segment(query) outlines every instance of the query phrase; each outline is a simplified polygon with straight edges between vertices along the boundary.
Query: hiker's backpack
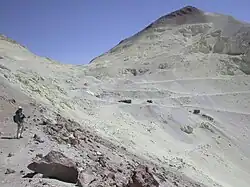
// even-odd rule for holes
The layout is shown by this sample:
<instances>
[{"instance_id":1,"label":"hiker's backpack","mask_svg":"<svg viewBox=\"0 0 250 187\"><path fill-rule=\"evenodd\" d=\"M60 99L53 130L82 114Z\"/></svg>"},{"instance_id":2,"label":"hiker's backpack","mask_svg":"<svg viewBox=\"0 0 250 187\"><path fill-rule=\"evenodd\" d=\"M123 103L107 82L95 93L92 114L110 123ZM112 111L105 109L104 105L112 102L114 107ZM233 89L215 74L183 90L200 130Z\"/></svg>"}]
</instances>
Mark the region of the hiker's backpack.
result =
<instances>
[{"instance_id":1,"label":"hiker's backpack","mask_svg":"<svg viewBox=\"0 0 250 187\"><path fill-rule=\"evenodd\" d=\"M17 117L18 119L17 115L14 115L13 117L13 121L16 123L18 123L18 121Z\"/></svg>"}]
</instances>

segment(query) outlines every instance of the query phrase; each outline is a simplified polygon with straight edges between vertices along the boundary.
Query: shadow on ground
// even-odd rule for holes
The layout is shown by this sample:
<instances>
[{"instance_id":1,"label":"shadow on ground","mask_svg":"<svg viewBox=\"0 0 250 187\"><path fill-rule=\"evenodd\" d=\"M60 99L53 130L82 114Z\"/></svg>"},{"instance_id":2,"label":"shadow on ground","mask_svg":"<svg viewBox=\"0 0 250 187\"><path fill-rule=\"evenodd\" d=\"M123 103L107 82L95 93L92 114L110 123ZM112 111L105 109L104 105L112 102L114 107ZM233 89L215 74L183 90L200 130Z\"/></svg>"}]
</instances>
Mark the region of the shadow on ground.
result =
<instances>
[{"instance_id":1,"label":"shadow on ground","mask_svg":"<svg viewBox=\"0 0 250 187\"><path fill-rule=\"evenodd\" d=\"M5 136L1 137L1 139L16 139L16 137L10 136Z\"/></svg>"}]
</instances>

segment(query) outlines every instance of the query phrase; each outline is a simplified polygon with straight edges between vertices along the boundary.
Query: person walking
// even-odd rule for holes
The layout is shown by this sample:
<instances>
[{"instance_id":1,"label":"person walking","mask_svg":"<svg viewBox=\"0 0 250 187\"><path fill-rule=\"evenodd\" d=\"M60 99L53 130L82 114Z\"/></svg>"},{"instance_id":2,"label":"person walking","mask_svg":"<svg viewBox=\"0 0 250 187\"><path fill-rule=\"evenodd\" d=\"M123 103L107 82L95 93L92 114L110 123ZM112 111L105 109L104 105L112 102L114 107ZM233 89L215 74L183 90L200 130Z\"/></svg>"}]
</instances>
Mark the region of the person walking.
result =
<instances>
[{"instance_id":1,"label":"person walking","mask_svg":"<svg viewBox=\"0 0 250 187\"><path fill-rule=\"evenodd\" d=\"M25 118L27 117L23 114L23 110L21 106L19 106L17 111L15 113L14 118L14 122L17 123L17 131L16 138L18 139L22 138L22 134L24 129L24 118Z\"/></svg>"}]
</instances>

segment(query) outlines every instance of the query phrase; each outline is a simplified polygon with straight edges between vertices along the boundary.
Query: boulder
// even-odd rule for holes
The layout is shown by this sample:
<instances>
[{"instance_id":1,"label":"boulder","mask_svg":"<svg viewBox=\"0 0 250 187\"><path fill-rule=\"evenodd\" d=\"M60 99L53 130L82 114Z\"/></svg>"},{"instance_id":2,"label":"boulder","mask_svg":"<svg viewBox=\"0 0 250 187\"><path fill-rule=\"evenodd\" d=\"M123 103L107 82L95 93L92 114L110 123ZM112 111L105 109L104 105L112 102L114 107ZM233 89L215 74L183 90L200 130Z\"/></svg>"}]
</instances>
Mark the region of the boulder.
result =
<instances>
[{"instance_id":1,"label":"boulder","mask_svg":"<svg viewBox=\"0 0 250 187\"><path fill-rule=\"evenodd\" d=\"M10 153L9 152L8 157L13 157L14 155L14 153Z\"/></svg>"},{"instance_id":2,"label":"boulder","mask_svg":"<svg viewBox=\"0 0 250 187\"><path fill-rule=\"evenodd\" d=\"M150 172L149 171L148 167L140 165L134 170L130 180L126 187L159 187L160 184L157 181L154 177L152 173Z\"/></svg>"},{"instance_id":3,"label":"boulder","mask_svg":"<svg viewBox=\"0 0 250 187\"><path fill-rule=\"evenodd\" d=\"M77 185L80 187L83 187L88 186L93 182L96 180L94 175L90 173L86 172L81 172L78 177Z\"/></svg>"},{"instance_id":4,"label":"boulder","mask_svg":"<svg viewBox=\"0 0 250 187\"><path fill-rule=\"evenodd\" d=\"M34 134L33 139L35 141L39 143L44 143L44 140L40 139L42 138L40 137L36 134Z\"/></svg>"},{"instance_id":5,"label":"boulder","mask_svg":"<svg viewBox=\"0 0 250 187\"><path fill-rule=\"evenodd\" d=\"M6 175L15 173L16 171L12 169L8 168L7 168L5 172Z\"/></svg>"},{"instance_id":6,"label":"boulder","mask_svg":"<svg viewBox=\"0 0 250 187\"><path fill-rule=\"evenodd\" d=\"M191 126L187 125L188 126L181 127L181 130L186 133L188 134L192 134L193 132L193 128Z\"/></svg>"},{"instance_id":7,"label":"boulder","mask_svg":"<svg viewBox=\"0 0 250 187\"><path fill-rule=\"evenodd\" d=\"M29 169L37 173L41 173L45 177L47 177L57 179L64 182L75 183L77 182L78 176L78 171L76 166L74 162L63 154L59 152L55 151L50 151L47 155L43 157L39 160L35 161L32 163L28 165L28 170Z\"/></svg>"}]
</instances>

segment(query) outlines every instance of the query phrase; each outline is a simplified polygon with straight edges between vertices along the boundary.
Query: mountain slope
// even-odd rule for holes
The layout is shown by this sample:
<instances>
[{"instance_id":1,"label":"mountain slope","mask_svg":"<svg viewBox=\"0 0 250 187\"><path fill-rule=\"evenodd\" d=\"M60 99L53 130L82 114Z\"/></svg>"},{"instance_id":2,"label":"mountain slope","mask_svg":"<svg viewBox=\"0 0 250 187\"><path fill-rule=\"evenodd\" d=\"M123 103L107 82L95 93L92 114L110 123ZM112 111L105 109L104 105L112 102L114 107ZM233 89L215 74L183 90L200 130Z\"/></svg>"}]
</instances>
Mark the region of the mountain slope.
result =
<instances>
[{"instance_id":1,"label":"mountain slope","mask_svg":"<svg viewBox=\"0 0 250 187\"><path fill-rule=\"evenodd\" d=\"M112 76L121 76L127 73L126 68L133 67L140 74L153 71L153 73L161 71L158 69L170 70L175 73L177 77L182 76L186 77L192 70L192 76L215 76L218 74L234 75L240 75L249 74L249 44L250 40L249 36L250 26L249 24L239 22L230 16L208 13L203 12L193 7L186 7L175 12L160 18L147 27L147 28L133 36L125 40L105 54L98 58L94 59L91 63L91 70L97 70L98 76L102 74ZM91 75L95 75L95 71L91 71ZM195 69L198 71L193 71Z\"/></svg>"},{"instance_id":2,"label":"mountain slope","mask_svg":"<svg viewBox=\"0 0 250 187\"><path fill-rule=\"evenodd\" d=\"M250 80L249 76L250 68L249 36L250 30L249 24L240 22L229 16L204 12L194 7L185 7L160 18L143 30L130 38L124 40L106 53L94 59L90 64L82 66L65 65L43 58L35 56L25 48L2 36L0 43L0 74L1 78L30 97L68 118L72 118L84 126L95 129L101 136L110 140L117 145L126 147L128 151L163 167L182 173L195 180L203 183L208 186L219 186L232 187L237 186L248 187L250 180L250 140L249 135L250 107ZM131 99L131 104L117 101L125 99ZM200 110L200 114L193 114L194 109Z\"/></svg>"}]
</instances>

